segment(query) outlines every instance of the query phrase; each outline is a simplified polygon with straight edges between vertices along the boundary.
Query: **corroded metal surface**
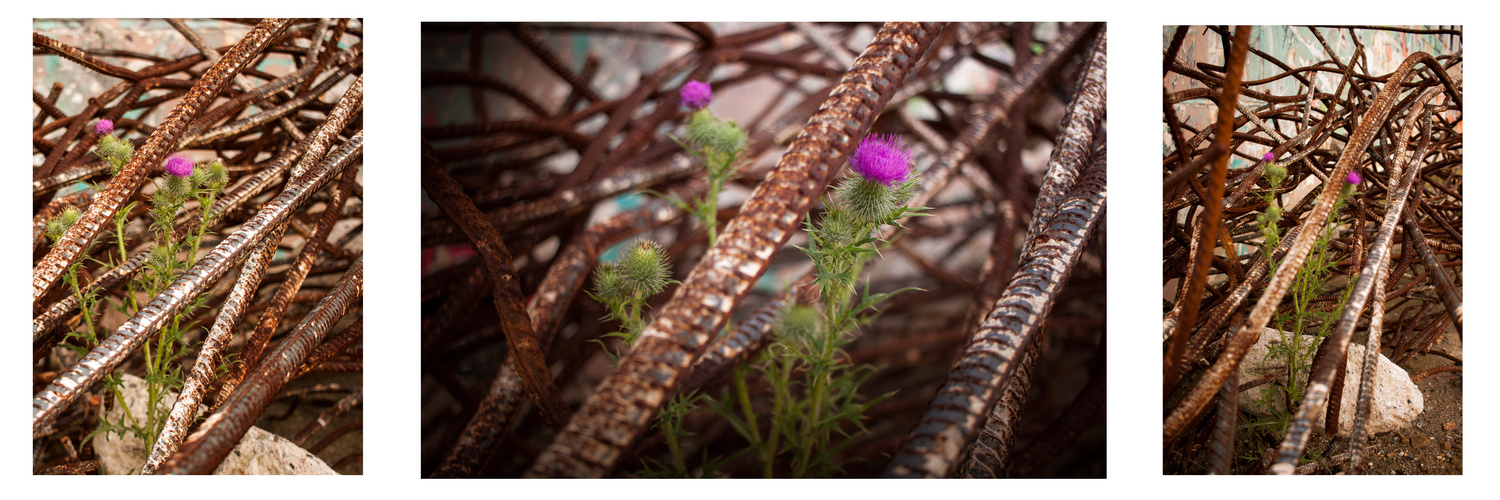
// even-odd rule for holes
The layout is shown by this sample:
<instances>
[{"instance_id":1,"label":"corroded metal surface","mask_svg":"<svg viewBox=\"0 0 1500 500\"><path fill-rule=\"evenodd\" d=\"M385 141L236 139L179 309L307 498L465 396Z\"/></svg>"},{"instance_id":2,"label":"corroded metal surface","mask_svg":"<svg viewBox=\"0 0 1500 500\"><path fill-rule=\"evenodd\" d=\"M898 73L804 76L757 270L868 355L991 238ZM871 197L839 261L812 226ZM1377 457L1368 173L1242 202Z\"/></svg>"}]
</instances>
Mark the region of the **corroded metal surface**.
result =
<instances>
[{"instance_id":1,"label":"corroded metal surface","mask_svg":"<svg viewBox=\"0 0 1500 500\"><path fill-rule=\"evenodd\" d=\"M224 405L221 411L208 417L198 431L189 436L177 455L162 466L157 474L210 474L230 452L286 382L305 361L307 357L352 304L361 297L363 289L363 260L359 259L345 274L328 295L289 336L278 348L267 356L268 361L262 368L253 373Z\"/></svg>"},{"instance_id":2,"label":"corroded metal surface","mask_svg":"<svg viewBox=\"0 0 1500 500\"><path fill-rule=\"evenodd\" d=\"M958 359L925 414L908 436L886 471L887 477L948 477L971 445L1003 388L1019 365L1023 352L1035 339L1035 333L1051 310L1057 291L1066 282L1103 210L1107 193L1106 186L1105 148L1096 146L1083 176L1026 255L1017 273Z\"/></svg>"},{"instance_id":3,"label":"corroded metal surface","mask_svg":"<svg viewBox=\"0 0 1500 500\"><path fill-rule=\"evenodd\" d=\"M501 320L501 328L522 378L527 395L538 407L552 425L561 425L569 419L570 411L562 402L560 394L545 365L543 355L537 344L529 318L525 314L522 295L510 254L492 226L488 225L482 214L463 193L436 156L430 145L422 139L422 187L461 228L481 256L492 287L492 297Z\"/></svg>"}]
</instances>

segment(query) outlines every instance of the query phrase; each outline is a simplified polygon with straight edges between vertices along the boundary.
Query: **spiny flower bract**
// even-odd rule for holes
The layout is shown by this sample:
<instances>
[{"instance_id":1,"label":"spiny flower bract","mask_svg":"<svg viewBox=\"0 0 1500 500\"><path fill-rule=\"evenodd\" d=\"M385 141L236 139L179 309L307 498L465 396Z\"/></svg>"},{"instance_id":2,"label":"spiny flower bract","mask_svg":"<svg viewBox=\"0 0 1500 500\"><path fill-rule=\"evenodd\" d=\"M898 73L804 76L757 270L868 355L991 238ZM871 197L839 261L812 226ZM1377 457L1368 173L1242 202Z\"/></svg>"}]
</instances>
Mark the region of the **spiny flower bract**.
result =
<instances>
[{"instance_id":1,"label":"spiny flower bract","mask_svg":"<svg viewBox=\"0 0 1500 500\"><path fill-rule=\"evenodd\" d=\"M656 242L648 240L642 240L625 252L618 263L623 273L624 285L633 291L639 292L645 296L651 296L664 289L670 277L670 273L663 250Z\"/></svg>"},{"instance_id":2,"label":"spiny flower bract","mask_svg":"<svg viewBox=\"0 0 1500 500\"><path fill-rule=\"evenodd\" d=\"M128 162L134 151L133 145L128 141L116 137L111 135L105 135L99 142L96 147L97 153L101 158L108 160L114 165L123 165Z\"/></svg>"},{"instance_id":3,"label":"spiny flower bract","mask_svg":"<svg viewBox=\"0 0 1500 500\"><path fill-rule=\"evenodd\" d=\"M690 144L701 147L707 146L724 153L734 153L744 149L746 142L746 134L735 122L719 119L706 110L700 110L692 115L689 121L687 129L688 133L687 140Z\"/></svg>"}]
</instances>

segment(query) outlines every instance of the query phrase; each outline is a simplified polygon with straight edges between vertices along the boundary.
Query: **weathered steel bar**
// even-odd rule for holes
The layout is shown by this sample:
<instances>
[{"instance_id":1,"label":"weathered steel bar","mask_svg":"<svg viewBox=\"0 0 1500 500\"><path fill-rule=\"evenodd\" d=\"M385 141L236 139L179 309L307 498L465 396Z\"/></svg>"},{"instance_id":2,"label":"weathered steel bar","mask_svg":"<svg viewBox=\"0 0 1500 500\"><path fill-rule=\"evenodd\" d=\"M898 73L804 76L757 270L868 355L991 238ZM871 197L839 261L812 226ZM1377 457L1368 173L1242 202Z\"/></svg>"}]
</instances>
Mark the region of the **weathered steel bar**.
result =
<instances>
[{"instance_id":1,"label":"weathered steel bar","mask_svg":"<svg viewBox=\"0 0 1500 500\"><path fill-rule=\"evenodd\" d=\"M1218 105L1218 118L1215 135L1215 148L1227 152L1216 158L1211 169L1207 189L1206 210L1199 216L1197 225L1202 227L1194 235L1199 238L1185 288L1179 297L1179 302L1183 304L1181 317L1172 335L1163 364L1164 393L1168 394L1176 386L1181 374L1180 369L1190 334L1190 327L1195 325L1214 250L1223 209L1221 202L1227 175L1229 145L1235 129L1235 113L1244 67L1250 28L1246 26L1238 26L1235 31L1234 42L1227 60L1228 71Z\"/></svg>"},{"instance_id":2,"label":"weathered steel bar","mask_svg":"<svg viewBox=\"0 0 1500 500\"><path fill-rule=\"evenodd\" d=\"M335 286L333 290L269 357L267 364L249 378L223 406L223 410L208 417L197 432L193 433L183 445L178 454L162 466L156 474L207 474L213 472L264 410L286 382L305 361L307 357L363 292L363 259L354 264Z\"/></svg>"},{"instance_id":3,"label":"weathered steel bar","mask_svg":"<svg viewBox=\"0 0 1500 500\"><path fill-rule=\"evenodd\" d=\"M553 381L544 361L544 355L537 345L532 326L523 306L524 296L521 292L510 255L497 233L449 174L424 137L422 141L423 161L422 168L423 188L451 219L463 230L475 249L481 256L493 290L492 298L501 320L501 330L505 334L511 358L515 359L528 397L534 402L551 425L560 426L570 418L570 411L562 401L560 393Z\"/></svg>"},{"instance_id":4,"label":"weathered steel bar","mask_svg":"<svg viewBox=\"0 0 1500 500\"><path fill-rule=\"evenodd\" d=\"M1083 246L1101 218L1107 194L1105 148L1097 144L1082 178L1077 181L1073 194L1061 205L1044 232L1038 236L1039 243L1023 256L1023 264L968 345L955 361L947 379L934 397L931 404L885 470L886 477L946 477L956 471L957 465L972 444L1003 389L1018 366L1024 350L1036 340L1036 331L1046 317L1082 252Z\"/></svg>"}]
</instances>

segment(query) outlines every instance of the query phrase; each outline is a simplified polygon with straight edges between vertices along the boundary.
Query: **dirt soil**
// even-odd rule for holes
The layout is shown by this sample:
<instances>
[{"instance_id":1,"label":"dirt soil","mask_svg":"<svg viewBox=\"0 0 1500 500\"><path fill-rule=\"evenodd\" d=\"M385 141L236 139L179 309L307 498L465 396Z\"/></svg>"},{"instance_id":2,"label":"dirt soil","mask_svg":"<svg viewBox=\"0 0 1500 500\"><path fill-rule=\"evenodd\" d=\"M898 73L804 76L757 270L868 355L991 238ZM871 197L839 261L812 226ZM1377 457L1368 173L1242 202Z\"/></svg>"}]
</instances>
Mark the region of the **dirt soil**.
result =
<instances>
[{"instance_id":1,"label":"dirt soil","mask_svg":"<svg viewBox=\"0 0 1500 500\"><path fill-rule=\"evenodd\" d=\"M1419 474L1452 475L1463 475L1463 377L1461 372L1434 374L1417 382L1424 396L1424 410L1410 428L1373 436L1368 445L1365 473L1371 475ZM1453 361L1437 355L1423 355L1403 365L1413 376L1433 367L1452 365ZM1462 358L1462 343L1457 333L1450 328L1442 340L1432 348Z\"/></svg>"}]
</instances>

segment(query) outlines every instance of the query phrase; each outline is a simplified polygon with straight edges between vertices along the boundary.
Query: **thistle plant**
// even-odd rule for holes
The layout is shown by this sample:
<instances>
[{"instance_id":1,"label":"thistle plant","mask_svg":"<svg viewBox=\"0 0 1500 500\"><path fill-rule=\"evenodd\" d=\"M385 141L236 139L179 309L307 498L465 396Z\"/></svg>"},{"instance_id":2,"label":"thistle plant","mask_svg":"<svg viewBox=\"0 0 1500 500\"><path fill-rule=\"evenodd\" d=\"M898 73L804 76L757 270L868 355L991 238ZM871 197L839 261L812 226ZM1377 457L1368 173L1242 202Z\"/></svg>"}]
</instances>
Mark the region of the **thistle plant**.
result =
<instances>
[{"instance_id":1,"label":"thistle plant","mask_svg":"<svg viewBox=\"0 0 1500 500\"><path fill-rule=\"evenodd\" d=\"M1329 217L1305 263L1299 271L1290 288L1291 306L1287 312L1279 312L1274 319L1281 336L1280 342L1271 344L1266 358L1281 360L1286 364L1287 382L1282 391L1289 408L1302 398L1306 382L1298 380L1300 374L1308 370L1319 341L1328 335L1339 312L1348 298L1349 288L1345 287L1335 306L1326 312L1315 309L1311 301L1324 294L1335 267L1334 256L1329 253L1330 244L1339 226L1338 217ZM1263 238L1261 251L1273 270L1280 263L1272 260L1273 252L1280 242L1279 222L1281 213L1276 192L1287 174L1286 169L1276 164L1272 153L1266 153L1264 158L1268 163L1265 170L1271 189L1263 197L1267 203L1267 209L1257 219ZM1343 183L1332 212L1337 215L1354 193L1354 188L1362 179L1356 171L1351 171ZM1274 418L1278 435L1290 424L1290 413L1277 412ZM1276 394L1272 391L1265 391L1261 402L1265 408L1273 408L1271 398ZM1303 334L1315 325L1317 329L1310 340Z\"/></svg>"},{"instance_id":2,"label":"thistle plant","mask_svg":"<svg viewBox=\"0 0 1500 500\"><path fill-rule=\"evenodd\" d=\"M111 168L111 175L118 175L134 153L133 143L111 135L114 129L113 122L107 119L101 119L96 124L95 131L102 136L96 146L94 151L96 155L107 162Z\"/></svg>"},{"instance_id":3,"label":"thistle plant","mask_svg":"<svg viewBox=\"0 0 1500 500\"><path fill-rule=\"evenodd\" d=\"M716 214L719 194L738 171L746 147L747 135L736 123L716 117L706 108L712 99L711 86L705 82L689 81L679 91L683 104L696 110L688 120L686 138L673 140L705 164L709 186L703 197L690 203L682 201L674 195L669 200L691 214L707 228L710 246L716 242Z\"/></svg>"},{"instance_id":4,"label":"thistle plant","mask_svg":"<svg viewBox=\"0 0 1500 500\"><path fill-rule=\"evenodd\" d=\"M647 325L643 312L650 297L660 292L668 285L677 282L670 280L671 270L661 246L650 240L641 240L628 248L617 262L601 264L595 272L595 291L590 293L591 297L605 305L608 313L605 319L619 321L623 330L604 335L621 339L627 346L632 345ZM605 352L617 362L620 354L610 352L606 346ZM596 339L602 346L603 341Z\"/></svg>"},{"instance_id":5,"label":"thistle plant","mask_svg":"<svg viewBox=\"0 0 1500 500\"><path fill-rule=\"evenodd\" d=\"M143 307L136 301L137 292L145 292L147 296L156 296L196 262L201 240L218 215L209 209L228 183L228 174L222 162L215 161L200 168L185 156L174 155L162 165L166 175L156 181L149 212L152 221L149 225L155 244L142 274L127 284L128 290L121 302L112 301L115 310L129 318ZM138 416L131 413L119 391L120 379L112 374L106 378L106 385L124 410L123 415L113 423L101 415L101 425L89 437L105 432L122 435L131 434L141 438L149 450L165 424L171 408L165 402L170 392L180 389L183 383L179 359L188 349L187 330L183 322L208 300L208 295L201 295L163 326L159 335L143 345L147 399L147 414ZM129 159L129 142L110 141L108 135L95 152L118 168ZM203 213L196 226L188 228L185 238L176 238L174 222L190 200L196 200ZM132 203L117 212L113 220L119 264L129 258L125 238L126 218L136 204ZM86 319L89 315L89 297L81 297ZM91 347L97 336L84 337ZM98 128L102 132L106 129L102 123Z\"/></svg>"},{"instance_id":6,"label":"thistle plant","mask_svg":"<svg viewBox=\"0 0 1500 500\"><path fill-rule=\"evenodd\" d=\"M736 370L733 381L739 407L736 412L733 403L716 403L715 408L749 441L766 477L775 476L777 460L789 457L789 474L794 477L827 476L840 469L833 459L849 440L834 443L833 433L843 433L844 424L863 430L862 415L872 405L891 395L882 395L863 402L857 388L875 370L869 366L851 366L843 360L843 347L851 341L856 330L873 319L877 305L894 295L917 288L907 288L888 293L869 294L868 283L860 301L853 303L855 280L868 257L877 254L876 230L908 216L920 216L925 209L906 207L917 187L912 157L898 136L871 136L864 139L850 159L852 174L839 182L834 199L824 199L827 210L819 226L807 222L808 247L800 249L812 259L817 273L814 282L821 294L820 305L792 307L778 327L779 341L764 352L757 366L771 387L772 406L766 434L761 434L757 414L752 408L743 370Z\"/></svg>"}]
</instances>

